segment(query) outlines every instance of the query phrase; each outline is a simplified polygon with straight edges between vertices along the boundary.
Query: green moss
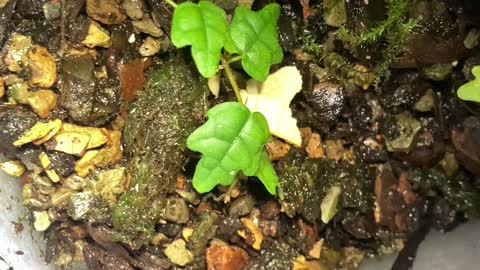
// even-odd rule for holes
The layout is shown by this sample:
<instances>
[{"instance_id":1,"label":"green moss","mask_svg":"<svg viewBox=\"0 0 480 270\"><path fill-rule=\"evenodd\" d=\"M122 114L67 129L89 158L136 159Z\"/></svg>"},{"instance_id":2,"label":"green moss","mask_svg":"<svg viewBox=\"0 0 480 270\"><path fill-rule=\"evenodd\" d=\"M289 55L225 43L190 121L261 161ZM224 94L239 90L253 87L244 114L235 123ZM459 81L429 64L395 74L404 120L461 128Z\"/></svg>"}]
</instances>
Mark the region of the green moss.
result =
<instances>
[{"instance_id":1,"label":"green moss","mask_svg":"<svg viewBox=\"0 0 480 270\"><path fill-rule=\"evenodd\" d=\"M353 68L353 65L349 63L346 59L339 54L333 52L327 54L324 60L324 64L330 74L340 81L346 86L352 83L365 89L367 89L370 85L375 79L374 74L369 72L361 72Z\"/></svg>"},{"instance_id":2,"label":"green moss","mask_svg":"<svg viewBox=\"0 0 480 270\"><path fill-rule=\"evenodd\" d=\"M113 224L119 239L136 247L149 240L153 233L153 228L161 213L160 208L154 208L164 203L165 194L174 190L176 180L186 162L185 145L187 136L202 122L206 105L204 96L207 92L206 80L200 77L194 66L189 64L182 54L171 56L154 68L149 77L145 89L139 93L137 101L132 104L128 116L124 133L125 154L129 164L129 171L132 177L131 190L123 194L113 213Z\"/></svg>"},{"instance_id":3,"label":"green moss","mask_svg":"<svg viewBox=\"0 0 480 270\"><path fill-rule=\"evenodd\" d=\"M337 32L338 38L344 42L344 46L352 52L361 47L370 46L377 46L381 51L382 59L373 69L375 76L375 85L378 86L378 84L383 77L386 71L390 65L401 52L408 41L416 25L416 21L411 19L405 20L405 14L407 13L410 0L386 0L387 18L375 27L359 33L354 33L344 27L339 28Z\"/></svg>"}]
</instances>

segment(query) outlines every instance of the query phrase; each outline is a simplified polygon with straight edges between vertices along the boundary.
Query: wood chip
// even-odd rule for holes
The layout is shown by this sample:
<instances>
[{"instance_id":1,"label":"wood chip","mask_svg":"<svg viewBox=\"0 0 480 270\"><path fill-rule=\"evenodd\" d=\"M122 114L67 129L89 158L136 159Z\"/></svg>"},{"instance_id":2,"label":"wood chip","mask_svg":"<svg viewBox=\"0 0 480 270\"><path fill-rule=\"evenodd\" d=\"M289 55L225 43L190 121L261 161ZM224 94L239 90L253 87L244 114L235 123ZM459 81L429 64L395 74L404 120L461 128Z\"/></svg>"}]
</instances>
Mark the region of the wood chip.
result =
<instances>
[{"instance_id":1,"label":"wood chip","mask_svg":"<svg viewBox=\"0 0 480 270\"><path fill-rule=\"evenodd\" d=\"M12 161L7 161L0 163L0 169L4 171L6 173L10 175L15 177L19 177L24 174L25 170L25 168L22 162L18 161L10 160Z\"/></svg>"},{"instance_id":2,"label":"wood chip","mask_svg":"<svg viewBox=\"0 0 480 270\"><path fill-rule=\"evenodd\" d=\"M316 159L320 159L325 157L325 152L323 148L320 136L318 133L312 133L308 140L307 145L305 149L309 157L309 158Z\"/></svg>"},{"instance_id":3,"label":"wood chip","mask_svg":"<svg viewBox=\"0 0 480 270\"><path fill-rule=\"evenodd\" d=\"M397 189L397 190L403 197L404 202L408 205L409 205L413 204L416 200L416 195L413 191L413 188L411 184L408 179L408 173L403 171L400 175L399 179L399 183Z\"/></svg>"},{"instance_id":4,"label":"wood chip","mask_svg":"<svg viewBox=\"0 0 480 270\"><path fill-rule=\"evenodd\" d=\"M56 81L57 75L56 64L55 60L52 55L48 52L46 48L39 46L32 46L28 52L28 60L29 78L28 82L31 87L48 88L52 87Z\"/></svg>"},{"instance_id":5,"label":"wood chip","mask_svg":"<svg viewBox=\"0 0 480 270\"><path fill-rule=\"evenodd\" d=\"M194 230L191 228L187 228L189 227L182 229L182 237L183 237L185 241L189 241L190 238L193 234Z\"/></svg>"},{"instance_id":6,"label":"wood chip","mask_svg":"<svg viewBox=\"0 0 480 270\"><path fill-rule=\"evenodd\" d=\"M39 155L39 159L41 164L45 171L47 175L50 179L52 182L56 183L60 182L60 177L54 170L50 168L51 163L52 165L51 161L45 152L41 152Z\"/></svg>"},{"instance_id":7,"label":"wood chip","mask_svg":"<svg viewBox=\"0 0 480 270\"><path fill-rule=\"evenodd\" d=\"M215 242L207 249L206 253L207 269L210 270L240 270L244 268L248 259L248 256L246 252L240 248L234 246L230 246L226 244L221 244Z\"/></svg>"},{"instance_id":8,"label":"wood chip","mask_svg":"<svg viewBox=\"0 0 480 270\"><path fill-rule=\"evenodd\" d=\"M122 97L124 101L129 102L135 99L137 92L143 88L145 83L144 72L144 64L141 60L137 59L130 62L124 64L120 64L119 69L119 76L121 92Z\"/></svg>"},{"instance_id":9,"label":"wood chip","mask_svg":"<svg viewBox=\"0 0 480 270\"><path fill-rule=\"evenodd\" d=\"M261 245L263 241L263 235L256 224L250 219L248 218L242 218L241 220L246 229L246 230L242 229L237 231L237 234L245 240L248 244L252 246L252 248L256 250L260 250L261 249Z\"/></svg>"},{"instance_id":10,"label":"wood chip","mask_svg":"<svg viewBox=\"0 0 480 270\"><path fill-rule=\"evenodd\" d=\"M38 122L31 128L26 132L26 134L21 137L14 142L13 143L14 146L18 147L28 143L33 142L38 140L42 140L47 137L52 135L52 133L57 133L62 125L62 121L58 119L54 119L56 120L51 120L45 123L43 122Z\"/></svg>"},{"instance_id":11,"label":"wood chip","mask_svg":"<svg viewBox=\"0 0 480 270\"><path fill-rule=\"evenodd\" d=\"M1 76L0 79L0 98L2 98L4 96L5 92L4 80Z\"/></svg>"},{"instance_id":12,"label":"wood chip","mask_svg":"<svg viewBox=\"0 0 480 270\"><path fill-rule=\"evenodd\" d=\"M321 240L317 241L309 251L309 256L316 259L320 259L322 249L324 241L323 239L319 239Z\"/></svg>"},{"instance_id":13,"label":"wood chip","mask_svg":"<svg viewBox=\"0 0 480 270\"><path fill-rule=\"evenodd\" d=\"M277 139L272 139L266 144L266 148L269 155L270 160L274 161L278 160L287 155L290 149L290 145L281 141Z\"/></svg>"},{"instance_id":14,"label":"wood chip","mask_svg":"<svg viewBox=\"0 0 480 270\"><path fill-rule=\"evenodd\" d=\"M325 144L326 155L328 159L333 159L331 160L339 161L343 156L344 151L345 151L342 140L327 140L326 139Z\"/></svg>"}]
</instances>

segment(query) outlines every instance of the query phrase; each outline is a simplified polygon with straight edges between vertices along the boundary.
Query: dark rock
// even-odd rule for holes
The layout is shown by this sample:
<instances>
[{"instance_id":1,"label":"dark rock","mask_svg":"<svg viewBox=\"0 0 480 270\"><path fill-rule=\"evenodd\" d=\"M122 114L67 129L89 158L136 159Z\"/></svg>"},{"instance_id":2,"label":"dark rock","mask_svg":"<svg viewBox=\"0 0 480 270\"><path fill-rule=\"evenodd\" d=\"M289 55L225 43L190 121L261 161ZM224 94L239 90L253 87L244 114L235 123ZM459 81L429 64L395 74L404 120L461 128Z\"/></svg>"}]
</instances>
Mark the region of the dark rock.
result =
<instances>
[{"instance_id":1,"label":"dark rock","mask_svg":"<svg viewBox=\"0 0 480 270\"><path fill-rule=\"evenodd\" d=\"M414 141L411 146L411 149L408 153L404 152L395 152L394 156L399 159L406 161L411 164L415 166L425 166L429 167L433 166L439 162L443 157L446 149L445 144L439 137L434 136L430 130L426 129L422 129L415 137Z\"/></svg>"},{"instance_id":2,"label":"dark rock","mask_svg":"<svg viewBox=\"0 0 480 270\"><path fill-rule=\"evenodd\" d=\"M367 163L380 163L384 162L388 160L388 153L383 145L379 143L372 138L368 138L362 142L354 144L354 152L357 158L361 161Z\"/></svg>"},{"instance_id":3,"label":"dark rock","mask_svg":"<svg viewBox=\"0 0 480 270\"><path fill-rule=\"evenodd\" d=\"M383 107L391 109L401 106L406 108L410 108L413 104L419 100L430 87L428 83L425 82L417 72L406 72L399 74L395 74L385 81L382 86L382 94L379 100Z\"/></svg>"},{"instance_id":4,"label":"dark rock","mask_svg":"<svg viewBox=\"0 0 480 270\"><path fill-rule=\"evenodd\" d=\"M23 164L27 167L28 170L33 170L38 167L41 171L41 164L39 158L39 156L42 151L42 149L38 146L27 144L17 149L17 158L21 160Z\"/></svg>"},{"instance_id":5,"label":"dark rock","mask_svg":"<svg viewBox=\"0 0 480 270\"><path fill-rule=\"evenodd\" d=\"M276 217L280 214L280 207L277 202L273 200L269 200L261 206L261 214L262 218L269 220L270 220Z\"/></svg>"},{"instance_id":6,"label":"dark rock","mask_svg":"<svg viewBox=\"0 0 480 270\"><path fill-rule=\"evenodd\" d=\"M184 224L188 222L190 218L188 205L186 203L183 199L175 197L171 197L167 199L166 204L165 214L164 218L168 221L180 224Z\"/></svg>"},{"instance_id":7,"label":"dark rock","mask_svg":"<svg viewBox=\"0 0 480 270\"><path fill-rule=\"evenodd\" d=\"M165 223L167 224L162 224L158 227L158 231L159 231L166 235L167 237L174 238L180 233L182 229L182 225L177 224L173 223Z\"/></svg>"},{"instance_id":8,"label":"dark rock","mask_svg":"<svg viewBox=\"0 0 480 270\"><path fill-rule=\"evenodd\" d=\"M123 22L127 17L125 12L118 1L114 0L86 0L86 12L91 18L104 24L119 24Z\"/></svg>"},{"instance_id":9,"label":"dark rock","mask_svg":"<svg viewBox=\"0 0 480 270\"><path fill-rule=\"evenodd\" d=\"M200 256L198 255L204 254L209 241L215 236L218 228L217 222L219 217L215 212L204 214L201 218L200 223L196 227L192 235L187 244L188 248L195 256Z\"/></svg>"},{"instance_id":10,"label":"dark rock","mask_svg":"<svg viewBox=\"0 0 480 270\"><path fill-rule=\"evenodd\" d=\"M75 120L87 124L90 122L89 116L93 108L93 101L96 90L95 91L94 73L93 75L94 65L93 59L88 55L73 57L64 59L61 66L61 72L62 82L60 86L60 90L61 94L60 99L60 104L68 111L70 116Z\"/></svg>"},{"instance_id":11,"label":"dark rock","mask_svg":"<svg viewBox=\"0 0 480 270\"><path fill-rule=\"evenodd\" d=\"M466 119L463 123L463 130L454 130L451 135L453 144L454 144L456 151L456 156L462 165L475 175L480 176L480 118L475 117L471 117Z\"/></svg>"},{"instance_id":12,"label":"dark rock","mask_svg":"<svg viewBox=\"0 0 480 270\"><path fill-rule=\"evenodd\" d=\"M264 241L262 248L258 257L250 259L246 265L245 269L254 270L281 270L290 269L292 264L292 259L297 257L300 254L296 250L283 240L280 239L275 241L269 240Z\"/></svg>"},{"instance_id":13,"label":"dark rock","mask_svg":"<svg viewBox=\"0 0 480 270\"><path fill-rule=\"evenodd\" d=\"M13 142L18 139L21 135L33 126L38 120L38 118L36 114L30 111L25 110L21 107L15 106L0 106L0 153L5 153L9 155L14 155L15 149L13 145Z\"/></svg>"},{"instance_id":14,"label":"dark rock","mask_svg":"<svg viewBox=\"0 0 480 270\"><path fill-rule=\"evenodd\" d=\"M74 157L63 152L49 151L47 154L51 163L51 169L52 169L62 177L66 177L70 175L70 174L74 172L75 161L76 161Z\"/></svg>"},{"instance_id":15,"label":"dark rock","mask_svg":"<svg viewBox=\"0 0 480 270\"><path fill-rule=\"evenodd\" d=\"M239 217L244 216L250 213L250 212L253 208L255 204L255 201L252 195L245 195L235 199L229 207L228 212L229 216L234 217Z\"/></svg>"},{"instance_id":16,"label":"dark rock","mask_svg":"<svg viewBox=\"0 0 480 270\"><path fill-rule=\"evenodd\" d=\"M450 178L434 169L426 169L412 168L409 172L409 179L418 193L429 194L430 197L445 198L448 202L451 208L455 210L457 214L461 214L468 218L480 217L480 189L472 183L471 177L465 173L460 172Z\"/></svg>"},{"instance_id":17,"label":"dark rock","mask_svg":"<svg viewBox=\"0 0 480 270\"><path fill-rule=\"evenodd\" d=\"M330 126L336 123L341 112L344 104L344 97L343 88L341 85L328 82L318 83L320 84L315 85L311 91L305 94L307 100L310 104L312 109L311 121L317 122L314 125L323 125Z\"/></svg>"},{"instance_id":18,"label":"dark rock","mask_svg":"<svg viewBox=\"0 0 480 270\"><path fill-rule=\"evenodd\" d=\"M17 0L15 11L21 15L26 18L30 18L31 19L39 16L43 17L43 5L48 1L46 0Z\"/></svg>"},{"instance_id":19,"label":"dark rock","mask_svg":"<svg viewBox=\"0 0 480 270\"><path fill-rule=\"evenodd\" d=\"M60 86L60 104L67 110L69 114L74 120L84 124L99 125L110 119L117 110L119 105L119 96L117 83L113 80L109 79L101 80L97 82L94 77L94 66L93 59L88 55L83 55L69 58L64 58L61 68L61 72L62 82Z\"/></svg>"},{"instance_id":20,"label":"dark rock","mask_svg":"<svg viewBox=\"0 0 480 270\"><path fill-rule=\"evenodd\" d=\"M447 231L452 229L460 222L460 218L456 210L450 205L446 199L441 199L437 201L433 207L433 214L435 218L434 225L438 230L442 230Z\"/></svg>"},{"instance_id":21,"label":"dark rock","mask_svg":"<svg viewBox=\"0 0 480 270\"><path fill-rule=\"evenodd\" d=\"M3 42L6 36L4 32L8 29L6 28L11 25L11 18L14 13L15 10L16 0L10 0L5 6L0 9L0 46L4 47L3 46Z\"/></svg>"},{"instance_id":22,"label":"dark rock","mask_svg":"<svg viewBox=\"0 0 480 270\"><path fill-rule=\"evenodd\" d=\"M164 1L148 0L148 4L149 4L152 10L152 16L156 24L161 26L163 30L167 33L171 33L171 25L173 12L171 7Z\"/></svg>"},{"instance_id":23,"label":"dark rock","mask_svg":"<svg viewBox=\"0 0 480 270\"><path fill-rule=\"evenodd\" d=\"M350 119L352 125L355 129L364 130L368 128L369 124L372 120L372 108L368 103L364 93L359 91L354 91L356 92L350 94L346 99L349 117L346 119Z\"/></svg>"},{"instance_id":24,"label":"dark rock","mask_svg":"<svg viewBox=\"0 0 480 270\"><path fill-rule=\"evenodd\" d=\"M64 0L64 6L62 9L62 16L64 19L65 37L70 41L79 43L84 40L88 32L89 20L85 15L81 15L81 12L84 8L86 0Z\"/></svg>"},{"instance_id":25,"label":"dark rock","mask_svg":"<svg viewBox=\"0 0 480 270\"><path fill-rule=\"evenodd\" d=\"M342 225L345 230L353 236L358 239L368 239L372 237L375 233L375 229L374 218L372 214L367 215L356 212L349 212L344 215L344 219L342 221Z\"/></svg>"},{"instance_id":26,"label":"dark rock","mask_svg":"<svg viewBox=\"0 0 480 270\"><path fill-rule=\"evenodd\" d=\"M284 4L281 10L281 14L279 18L278 25L279 33L278 31L279 43L284 51L293 52L297 48L298 44L297 33L299 26L297 22L299 17L299 15L289 2L289 4Z\"/></svg>"}]
</instances>

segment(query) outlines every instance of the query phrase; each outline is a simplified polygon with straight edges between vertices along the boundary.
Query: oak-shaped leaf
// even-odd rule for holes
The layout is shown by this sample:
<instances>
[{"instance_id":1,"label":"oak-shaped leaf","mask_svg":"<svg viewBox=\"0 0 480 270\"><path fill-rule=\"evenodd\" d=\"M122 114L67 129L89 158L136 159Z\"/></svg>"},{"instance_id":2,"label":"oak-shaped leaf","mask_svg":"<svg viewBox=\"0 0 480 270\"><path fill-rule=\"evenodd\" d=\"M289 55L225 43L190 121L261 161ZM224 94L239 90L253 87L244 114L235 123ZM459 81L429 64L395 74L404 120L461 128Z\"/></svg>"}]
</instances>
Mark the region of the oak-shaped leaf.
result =
<instances>
[{"instance_id":1,"label":"oak-shaped leaf","mask_svg":"<svg viewBox=\"0 0 480 270\"><path fill-rule=\"evenodd\" d=\"M240 170L247 176L255 176L261 167L260 172L261 176L265 176L261 182L268 181L266 186L269 191L274 194L275 188L270 187L276 185L277 181L273 168L269 168L264 155L264 146L270 137L270 133L267 121L261 113L255 112L251 113L249 109L240 103L234 102L226 102L214 107L207 112L208 121L192 133L187 140L187 147L194 151L201 152L203 155L197 165L193 179L193 186L200 193L204 193L210 191L218 184L227 186L231 184Z\"/></svg>"},{"instance_id":2,"label":"oak-shaped leaf","mask_svg":"<svg viewBox=\"0 0 480 270\"><path fill-rule=\"evenodd\" d=\"M269 4L258 12L252 11L239 5L235 10L233 19L227 33L227 37L225 43L225 50L232 54L238 54L242 56L242 65L245 71L254 79L258 81L264 81L269 74L270 66L281 62L283 57L283 53L278 41L277 32L277 21L280 14L280 6L277 4Z\"/></svg>"},{"instance_id":3,"label":"oak-shaped leaf","mask_svg":"<svg viewBox=\"0 0 480 270\"><path fill-rule=\"evenodd\" d=\"M297 126L297 120L292 117L292 112L290 108L290 104L295 95L302 89L302 77L299 70L294 66L285 66L270 75L263 83L253 80L248 80L246 89L240 92L243 103L252 111L262 113L267 120L271 133L276 136L281 138L294 145L300 148L302 141L299 128Z\"/></svg>"},{"instance_id":4,"label":"oak-shaped leaf","mask_svg":"<svg viewBox=\"0 0 480 270\"><path fill-rule=\"evenodd\" d=\"M191 52L195 63L201 75L207 78L213 77L216 73L221 55L221 51L224 45L227 29L227 23L225 11L208 1L201 1L197 4L188 2L180 4L175 10L173 15L171 33L171 38L172 42L176 47L180 48L191 45Z\"/></svg>"}]
</instances>

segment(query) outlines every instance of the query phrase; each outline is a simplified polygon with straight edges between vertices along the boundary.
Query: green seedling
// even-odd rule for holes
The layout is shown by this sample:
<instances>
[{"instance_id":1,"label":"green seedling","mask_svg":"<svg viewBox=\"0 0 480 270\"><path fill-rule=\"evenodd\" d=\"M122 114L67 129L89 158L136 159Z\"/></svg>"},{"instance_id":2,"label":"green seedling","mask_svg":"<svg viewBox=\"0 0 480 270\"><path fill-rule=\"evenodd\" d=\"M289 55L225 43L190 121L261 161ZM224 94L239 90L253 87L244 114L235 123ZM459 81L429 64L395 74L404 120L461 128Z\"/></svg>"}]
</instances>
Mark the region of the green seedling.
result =
<instances>
[{"instance_id":1,"label":"green seedling","mask_svg":"<svg viewBox=\"0 0 480 270\"><path fill-rule=\"evenodd\" d=\"M205 124L193 132L187 139L187 147L195 151L201 152L203 156L197 165L193 180L193 186L198 192L203 193L210 191L218 184L227 186L232 184L239 171L248 176L257 176L271 194L275 194L278 180L268 157L264 150L264 146L270 138L270 133L267 121L261 113L251 111L245 106L237 102L228 102L215 106L207 112L208 120Z\"/></svg>"},{"instance_id":2,"label":"green seedling","mask_svg":"<svg viewBox=\"0 0 480 270\"><path fill-rule=\"evenodd\" d=\"M461 99L467 101L472 101L480 103L480 66L474 66L471 71L475 78L474 80L466 83L460 87L457 91L457 96Z\"/></svg>"},{"instance_id":3,"label":"green seedling","mask_svg":"<svg viewBox=\"0 0 480 270\"><path fill-rule=\"evenodd\" d=\"M280 6L276 4L269 4L259 11L255 12L241 6L236 8L232 23L228 27L225 11L208 1L201 1L197 4L193 3L184 3L177 6L173 15L171 35L172 42L176 47L181 48L190 45L194 61L201 75L207 78L212 78L216 74L223 47L229 54L237 54L242 60L242 65L245 71L255 80L264 81L269 73L270 66L282 62L283 55L277 39L277 22L280 12Z\"/></svg>"},{"instance_id":4,"label":"green seedling","mask_svg":"<svg viewBox=\"0 0 480 270\"><path fill-rule=\"evenodd\" d=\"M236 8L231 24L228 25L226 12L209 1L201 1L197 4L193 3L183 3L177 6L170 0L166 2L175 7L172 24L171 36L172 42L176 47L181 48L190 45L193 59L201 75L207 78L213 77L217 72L220 60L239 102L229 102L218 105L207 111L208 121L189 136L187 140L187 146L190 150L201 152L203 156L197 165L193 179L193 186L200 193L208 192L219 184L227 186L232 184L240 171L247 176L257 176L271 194L276 194L278 179L264 147L270 136L270 131L265 117L260 113L251 111L243 105L239 90L230 67L228 63L241 59L242 66L246 73L258 81L265 81L269 74L270 66L282 62L283 54L277 39L277 21L280 14L280 6L276 4L269 4L257 13L241 6Z\"/></svg>"},{"instance_id":5,"label":"green seedling","mask_svg":"<svg viewBox=\"0 0 480 270\"><path fill-rule=\"evenodd\" d=\"M195 63L201 75L207 78L213 77L217 72L218 63L219 63L223 46L224 46L227 28L227 24L226 15L224 11L212 3L206 1L202 1L197 4L191 3L184 3L180 5L175 9L173 17L171 36L172 42L176 47L181 48L191 44L191 52Z\"/></svg>"},{"instance_id":6,"label":"green seedling","mask_svg":"<svg viewBox=\"0 0 480 270\"><path fill-rule=\"evenodd\" d=\"M246 72L254 79L258 81L265 81L269 74L270 66L281 62L283 57L282 50L277 40L277 22L280 12L280 5L271 3L258 12L254 12L244 7L237 7L231 24L229 28L225 46L226 51L232 54L239 54L242 58L242 66Z\"/></svg>"}]
</instances>

